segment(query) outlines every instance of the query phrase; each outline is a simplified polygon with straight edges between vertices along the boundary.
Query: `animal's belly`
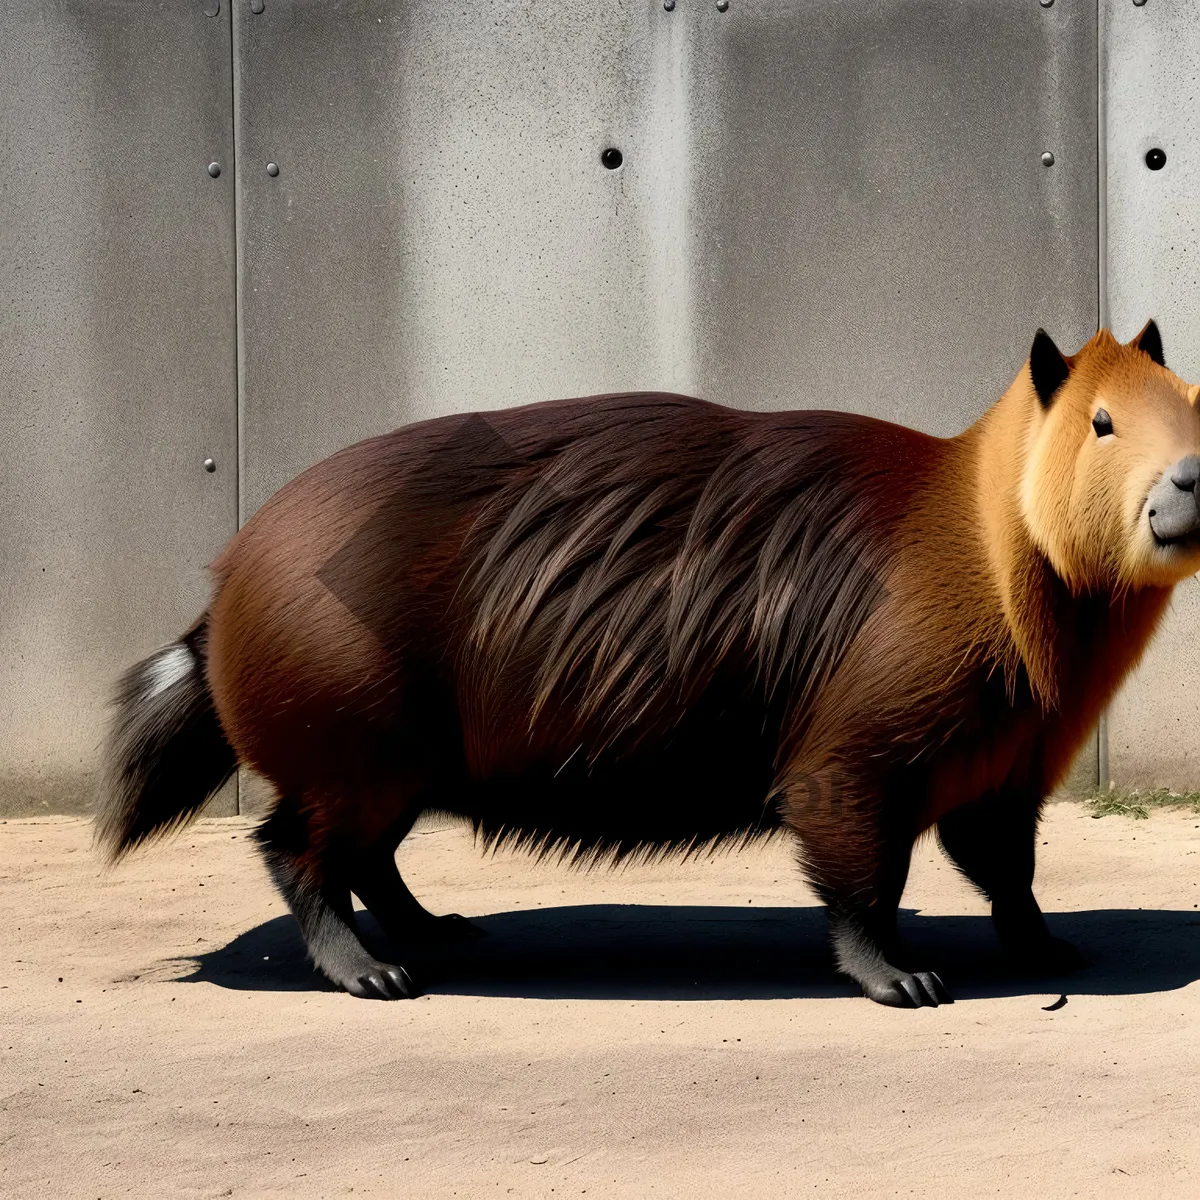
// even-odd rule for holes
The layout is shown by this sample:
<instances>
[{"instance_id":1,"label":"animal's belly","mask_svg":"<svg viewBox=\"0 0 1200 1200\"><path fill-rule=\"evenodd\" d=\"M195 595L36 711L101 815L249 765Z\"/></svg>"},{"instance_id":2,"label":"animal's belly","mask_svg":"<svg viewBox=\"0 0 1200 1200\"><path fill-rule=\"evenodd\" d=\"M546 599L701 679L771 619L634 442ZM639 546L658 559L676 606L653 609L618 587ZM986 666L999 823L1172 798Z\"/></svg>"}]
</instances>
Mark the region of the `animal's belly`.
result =
<instances>
[{"instance_id":1,"label":"animal's belly","mask_svg":"<svg viewBox=\"0 0 1200 1200\"><path fill-rule=\"evenodd\" d=\"M486 836L513 836L590 846L647 846L705 841L749 830L777 828L779 821L770 797L780 736L780 716L726 680L686 704L654 706L635 721L621 721L609 712L594 713L575 709L569 701L545 706L531 725L522 705L509 705L509 712L463 712L463 775L446 807L471 819Z\"/></svg>"},{"instance_id":2,"label":"animal's belly","mask_svg":"<svg viewBox=\"0 0 1200 1200\"><path fill-rule=\"evenodd\" d=\"M508 836L552 843L572 843L584 848L677 845L778 828L780 820L769 795L773 778L773 754L768 746L717 730L707 730L625 756L590 760L582 750L572 757L512 773L495 773L468 781L449 808L473 820L486 837Z\"/></svg>"}]
</instances>

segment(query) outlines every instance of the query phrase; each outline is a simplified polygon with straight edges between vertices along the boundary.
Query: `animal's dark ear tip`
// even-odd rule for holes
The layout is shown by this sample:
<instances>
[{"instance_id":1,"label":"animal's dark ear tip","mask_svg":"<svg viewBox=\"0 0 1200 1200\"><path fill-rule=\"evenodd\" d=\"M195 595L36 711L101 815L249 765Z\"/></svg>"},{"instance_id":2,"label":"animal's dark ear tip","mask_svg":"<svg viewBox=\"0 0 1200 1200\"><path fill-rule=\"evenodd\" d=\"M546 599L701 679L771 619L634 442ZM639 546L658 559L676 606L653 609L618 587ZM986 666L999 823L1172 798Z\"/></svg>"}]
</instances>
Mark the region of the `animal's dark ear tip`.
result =
<instances>
[{"instance_id":1,"label":"animal's dark ear tip","mask_svg":"<svg viewBox=\"0 0 1200 1200\"><path fill-rule=\"evenodd\" d=\"M1161 366L1165 366L1161 334L1155 320L1151 318L1139 334L1134 339L1132 345L1146 353L1155 363Z\"/></svg>"},{"instance_id":2,"label":"animal's dark ear tip","mask_svg":"<svg viewBox=\"0 0 1200 1200\"><path fill-rule=\"evenodd\" d=\"M1031 350L1031 356L1035 357L1044 356L1050 356L1062 359L1061 353L1053 340L1044 328L1040 327L1036 330L1033 340Z\"/></svg>"},{"instance_id":3,"label":"animal's dark ear tip","mask_svg":"<svg viewBox=\"0 0 1200 1200\"><path fill-rule=\"evenodd\" d=\"M1054 394L1069 375L1069 367L1065 359L1053 340L1040 326L1035 335L1030 354L1030 372L1034 388L1043 407L1049 407Z\"/></svg>"}]
</instances>

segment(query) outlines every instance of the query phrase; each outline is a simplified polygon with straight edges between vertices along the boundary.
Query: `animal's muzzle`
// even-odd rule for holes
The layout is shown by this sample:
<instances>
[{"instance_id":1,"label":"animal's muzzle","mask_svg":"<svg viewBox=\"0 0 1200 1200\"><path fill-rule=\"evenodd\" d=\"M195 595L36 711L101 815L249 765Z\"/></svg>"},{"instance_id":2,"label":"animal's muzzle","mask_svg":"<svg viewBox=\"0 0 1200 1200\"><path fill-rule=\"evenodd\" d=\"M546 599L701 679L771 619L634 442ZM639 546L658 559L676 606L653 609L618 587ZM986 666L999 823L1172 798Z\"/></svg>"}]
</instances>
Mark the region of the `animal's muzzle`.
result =
<instances>
[{"instance_id":1,"label":"animal's muzzle","mask_svg":"<svg viewBox=\"0 0 1200 1200\"><path fill-rule=\"evenodd\" d=\"M1151 490L1148 497L1148 517L1153 534L1159 543L1167 544L1196 536L1200 530L1200 456L1190 455L1180 460L1168 470Z\"/></svg>"}]
</instances>

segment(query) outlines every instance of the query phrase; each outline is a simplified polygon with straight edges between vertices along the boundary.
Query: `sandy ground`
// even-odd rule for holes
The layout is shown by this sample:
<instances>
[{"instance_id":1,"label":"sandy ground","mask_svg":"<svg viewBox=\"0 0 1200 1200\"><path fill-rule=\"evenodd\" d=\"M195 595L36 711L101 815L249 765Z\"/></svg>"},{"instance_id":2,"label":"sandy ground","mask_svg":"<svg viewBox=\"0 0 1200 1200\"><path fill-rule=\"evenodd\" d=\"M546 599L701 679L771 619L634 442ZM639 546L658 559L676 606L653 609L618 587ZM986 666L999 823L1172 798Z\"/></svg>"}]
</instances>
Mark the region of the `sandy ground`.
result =
<instances>
[{"instance_id":1,"label":"sandy ground","mask_svg":"<svg viewBox=\"0 0 1200 1200\"><path fill-rule=\"evenodd\" d=\"M1039 894L1057 929L1091 954L1096 965L1069 980L1015 980L1001 966L983 906L929 844L919 848L905 903L905 925L959 1000L938 1010L898 1011L872 1005L829 971L822 919L782 843L706 860L586 874L513 857L482 858L459 828L422 829L401 848L401 870L432 909L476 915L490 936L468 948L408 959L428 991L413 1002L364 1002L325 989L305 965L296 932L251 848L246 818L210 820L106 873L90 850L90 828L77 818L13 819L0 826L0 921L6 932L0 988L0 1190L6 1197L479 1196L1148 1196L1200 1194L1200 817L1178 813L1096 820L1075 804L1051 806L1042 839Z\"/></svg>"}]
</instances>

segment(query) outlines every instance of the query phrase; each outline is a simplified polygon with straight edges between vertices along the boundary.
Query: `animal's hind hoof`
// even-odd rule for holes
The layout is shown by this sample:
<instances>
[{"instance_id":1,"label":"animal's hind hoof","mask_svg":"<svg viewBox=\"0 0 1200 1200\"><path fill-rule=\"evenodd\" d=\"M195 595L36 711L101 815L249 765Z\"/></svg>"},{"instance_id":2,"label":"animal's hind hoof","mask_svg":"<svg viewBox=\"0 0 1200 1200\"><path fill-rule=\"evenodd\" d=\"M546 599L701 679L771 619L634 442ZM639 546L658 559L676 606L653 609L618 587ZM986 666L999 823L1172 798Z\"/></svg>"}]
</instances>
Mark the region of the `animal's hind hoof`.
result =
<instances>
[{"instance_id":1,"label":"animal's hind hoof","mask_svg":"<svg viewBox=\"0 0 1200 1200\"><path fill-rule=\"evenodd\" d=\"M933 972L919 972L911 973L897 971L891 979L884 979L864 984L864 991L868 998L887 1006L908 1008L929 1007L953 1003L953 999L938 975Z\"/></svg>"},{"instance_id":2,"label":"animal's hind hoof","mask_svg":"<svg viewBox=\"0 0 1200 1200\"><path fill-rule=\"evenodd\" d=\"M372 961L368 961L346 976L334 980L352 995L359 998L389 1000L415 997L418 992L408 972L398 965Z\"/></svg>"}]
</instances>

